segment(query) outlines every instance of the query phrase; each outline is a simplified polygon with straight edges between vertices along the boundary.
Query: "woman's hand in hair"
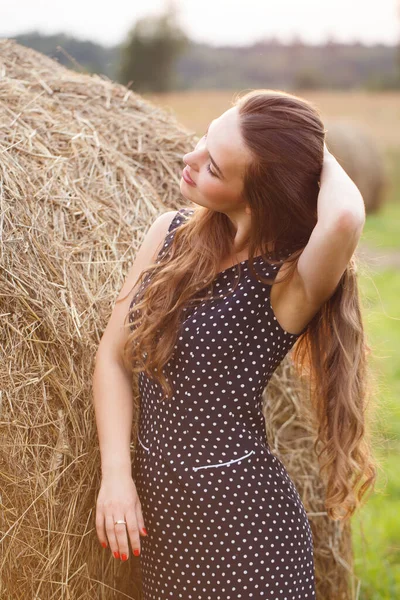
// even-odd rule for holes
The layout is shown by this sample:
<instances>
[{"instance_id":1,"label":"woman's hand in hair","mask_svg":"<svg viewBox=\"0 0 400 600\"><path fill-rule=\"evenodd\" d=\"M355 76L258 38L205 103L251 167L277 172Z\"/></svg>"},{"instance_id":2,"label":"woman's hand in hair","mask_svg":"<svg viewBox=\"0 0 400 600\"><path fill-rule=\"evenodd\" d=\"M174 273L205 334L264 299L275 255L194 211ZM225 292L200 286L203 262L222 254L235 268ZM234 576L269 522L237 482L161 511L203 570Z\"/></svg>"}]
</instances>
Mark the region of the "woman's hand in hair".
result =
<instances>
[{"instance_id":1,"label":"woman's hand in hair","mask_svg":"<svg viewBox=\"0 0 400 600\"><path fill-rule=\"evenodd\" d=\"M335 158L329 151L326 145L326 142L324 142L324 146L323 163L322 165L321 172L318 182L318 186L321 187L321 182L322 174L324 170L324 166L328 163L329 163Z\"/></svg>"},{"instance_id":2,"label":"woman's hand in hair","mask_svg":"<svg viewBox=\"0 0 400 600\"><path fill-rule=\"evenodd\" d=\"M334 157L332 153L331 154L327 147L326 142L324 142L324 161L331 158L335 158Z\"/></svg>"}]
</instances>

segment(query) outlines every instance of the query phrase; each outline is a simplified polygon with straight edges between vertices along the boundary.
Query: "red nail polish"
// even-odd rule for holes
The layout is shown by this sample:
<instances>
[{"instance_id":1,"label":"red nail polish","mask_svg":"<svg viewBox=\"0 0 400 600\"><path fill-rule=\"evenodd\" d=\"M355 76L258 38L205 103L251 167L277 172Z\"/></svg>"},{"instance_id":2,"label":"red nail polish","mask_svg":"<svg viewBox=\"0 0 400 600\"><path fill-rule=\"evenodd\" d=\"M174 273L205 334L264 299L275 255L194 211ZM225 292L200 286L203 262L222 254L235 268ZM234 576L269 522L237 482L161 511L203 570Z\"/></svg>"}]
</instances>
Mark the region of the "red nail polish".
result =
<instances>
[{"instance_id":1,"label":"red nail polish","mask_svg":"<svg viewBox=\"0 0 400 600\"><path fill-rule=\"evenodd\" d=\"M122 561L126 561L128 557L127 558L127 554L123 553L121 556Z\"/></svg>"},{"instance_id":2,"label":"red nail polish","mask_svg":"<svg viewBox=\"0 0 400 600\"><path fill-rule=\"evenodd\" d=\"M107 546L108 545L104 542L101 543L101 544L103 548L106 548Z\"/></svg>"},{"instance_id":3,"label":"red nail polish","mask_svg":"<svg viewBox=\"0 0 400 600\"><path fill-rule=\"evenodd\" d=\"M120 559L119 551L115 551L114 553L114 557L118 559L119 557Z\"/></svg>"},{"instance_id":4,"label":"red nail polish","mask_svg":"<svg viewBox=\"0 0 400 600\"><path fill-rule=\"evenodd\" d=\"M144 535L148 535L148 533L145 527L144 528L143 526L142 531Z\"/></svg>"},{"instance_id":5,"label":"red nail polish","mask_svg":"<svg viewBox=\"0 0 400 600\"><path fill-rule=\"evenodd\" d=\"M139 556L140 552L139 549L135 549L134 551L134 555L137 556Z\"/></svg>"}]
</instances>

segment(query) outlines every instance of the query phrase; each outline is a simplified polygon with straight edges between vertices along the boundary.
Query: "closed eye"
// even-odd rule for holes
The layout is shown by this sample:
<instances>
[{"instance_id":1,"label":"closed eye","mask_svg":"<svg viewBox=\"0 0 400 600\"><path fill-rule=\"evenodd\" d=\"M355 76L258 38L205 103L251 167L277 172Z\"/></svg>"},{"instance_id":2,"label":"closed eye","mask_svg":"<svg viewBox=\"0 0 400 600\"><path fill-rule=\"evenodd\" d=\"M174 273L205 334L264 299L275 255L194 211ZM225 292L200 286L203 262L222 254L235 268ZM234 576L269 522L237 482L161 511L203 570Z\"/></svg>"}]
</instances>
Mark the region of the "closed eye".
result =
<instances>
[{"instance_id":1,"label":"closed eye","mask_svg":"<svg viewBox=\"0 0 400 600\"><path fill-rule=\"evenodd\" d=\"M207 169L210 174L214 177L217 177L218 179L218 175L211 170L210 167L212 163L210 163L207 165ZM206 138L207 137L207 133L205 134L204 134L203 138Z\"/></svg>"},{"instance_id":2,"label":"closed eye","mask_svg":"<svg viewBox=\"0 0 400 600\"><path fill-rule=\"evenodd\" d=\"M210 174L215 177L218 177L210 168L211 163L207 165L207 169Z\"/></svg>"}]
</instances>

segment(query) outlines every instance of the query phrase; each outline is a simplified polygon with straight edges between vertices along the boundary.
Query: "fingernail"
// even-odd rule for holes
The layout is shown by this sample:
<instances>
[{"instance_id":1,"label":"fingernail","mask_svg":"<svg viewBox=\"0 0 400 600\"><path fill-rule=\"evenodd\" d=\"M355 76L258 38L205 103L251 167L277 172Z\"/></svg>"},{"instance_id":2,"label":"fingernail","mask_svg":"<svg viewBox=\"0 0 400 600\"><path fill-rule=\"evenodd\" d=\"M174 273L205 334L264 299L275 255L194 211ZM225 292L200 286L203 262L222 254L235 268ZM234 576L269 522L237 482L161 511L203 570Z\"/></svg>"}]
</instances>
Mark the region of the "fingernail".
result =
<instances>
[{"instance_id":1,"label":"fingernail","mask_svg":"<svg viewBox=\"0 0 400 600\"><path fill-rule=\"evenodd\" d=\"M118 559L119 557L120 559L119 551L115 551L114 553L114 557Z\"/></svg>"},{"instance_id":2,"label":"fingernail","mask_svg":"<svg viewBox=\"0 0 400 600\"><path fill-rule=\"evenodd\" d=\"M135 549L134 551L134 555L137 556L139 556L140 552L138 549Z\"/></svg>"},{"instance_id":3,"label":"fingernail","mask_svg":"<svg viewBox=\"0 0 400 600\"><path fill-rule=\"evenodd\" d=\"M143 526L142 531L144 535L148 535L148 533L145 527L144 528Z\"/></svg>"},{"instance_id":4,"label":"fingernail","mask_svg":"<svg viewBox=\"0 0 400 600\"><path fill-rule=\"evenodd\" d=\"M127 558L127 554L123 553L121 556L122 561L126 561L128 557Z\"/></svg>"},{"instance_id":5,"label":"fingernail","mask_svg":"<svg viewBox=\"0 0 400 600\"><path fill-rule=\"evenodd\" d=\"M101 544L103 548L106 548L107 546L108 545L104 542L101 543Z\"/></svg>"}]
</instances>

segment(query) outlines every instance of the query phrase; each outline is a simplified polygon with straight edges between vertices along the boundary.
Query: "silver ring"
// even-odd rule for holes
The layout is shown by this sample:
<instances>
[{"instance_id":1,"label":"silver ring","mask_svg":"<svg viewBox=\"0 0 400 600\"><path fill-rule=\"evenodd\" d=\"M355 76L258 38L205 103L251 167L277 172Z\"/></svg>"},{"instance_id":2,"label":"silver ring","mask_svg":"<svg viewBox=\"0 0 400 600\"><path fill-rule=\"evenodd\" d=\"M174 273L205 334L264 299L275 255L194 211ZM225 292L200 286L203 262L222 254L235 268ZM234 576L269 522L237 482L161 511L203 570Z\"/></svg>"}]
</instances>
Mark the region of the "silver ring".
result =
<instances>
[{"instance_id":1,"label":"silver ring","mask_svg":"<svg viewBox=\"0 0 400 600\"><path fill-rule=\"evenodd\" d=\"M126 526L126 522L123 520L118 520L113 524L125 524Z\"/></svg>"}]
</instances>

